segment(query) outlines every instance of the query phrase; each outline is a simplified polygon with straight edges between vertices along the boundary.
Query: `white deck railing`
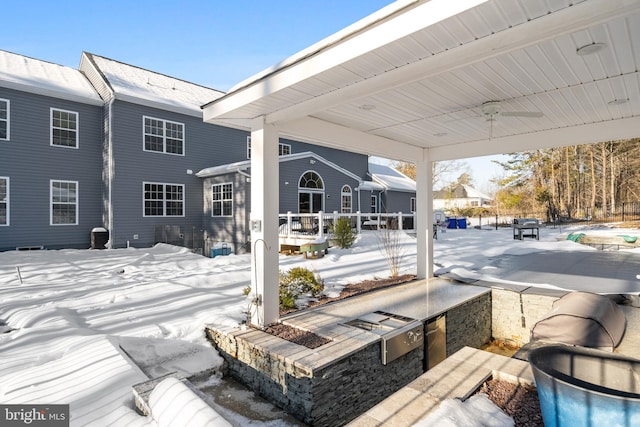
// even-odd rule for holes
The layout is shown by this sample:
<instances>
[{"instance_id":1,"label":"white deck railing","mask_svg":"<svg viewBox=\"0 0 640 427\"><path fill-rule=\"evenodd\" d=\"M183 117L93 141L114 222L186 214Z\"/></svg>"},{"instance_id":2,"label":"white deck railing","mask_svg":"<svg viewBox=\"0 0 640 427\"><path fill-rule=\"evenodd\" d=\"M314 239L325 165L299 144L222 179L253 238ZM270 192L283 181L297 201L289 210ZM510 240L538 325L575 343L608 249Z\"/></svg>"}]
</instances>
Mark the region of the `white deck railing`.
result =
<instances>
[{"instance_id":1,"label":"white deck railing","mask_svg":"<svg viewBox=\"0 0 640 427\"><path fill-rule=\"evenodd\" d=\"M414 213L405 214L401 212L395 213L340 213L336 211L332 213L320 212L316 213L306 214L288 212L285 214L279 214L279 236L282 238L297 238L312 239L325 236L330 233L331 227L339 218L344 217L351 219L352 227L358 234L364 229L379 229L383 228L402 229L408 232L415 232L416 217Z\"/></svg>"}]
</instances>

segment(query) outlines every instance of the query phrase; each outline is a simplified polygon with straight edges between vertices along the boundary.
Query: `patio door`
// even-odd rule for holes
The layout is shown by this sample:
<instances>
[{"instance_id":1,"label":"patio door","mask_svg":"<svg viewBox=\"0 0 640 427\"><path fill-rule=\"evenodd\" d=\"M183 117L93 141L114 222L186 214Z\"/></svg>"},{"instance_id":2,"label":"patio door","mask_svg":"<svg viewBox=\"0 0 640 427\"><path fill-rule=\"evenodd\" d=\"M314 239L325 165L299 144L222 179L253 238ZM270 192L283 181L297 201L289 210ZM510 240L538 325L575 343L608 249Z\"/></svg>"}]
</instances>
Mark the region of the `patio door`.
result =
<instances>
[{"instance_id":1,"label":"patio door","mask_svg":"<svg viewBox=\"0 0 640 427\"><path fill-rule=\"evenodd\" d=\"M323 205L324 193L312 192L301 191L299 193L299 213L316 213L323 210Z\"/></svg>"},{"instance_id":2,"label":"patio door","mask_svg":"<svg viewBox=\"0 0 640 427\"><path fill-rule=\"evenodd\" d=\"M316 213L324 209L324 187L322 179L315 171L306 171L301 177L299 181L299 213Z\"/></svg>"}]
</instances>

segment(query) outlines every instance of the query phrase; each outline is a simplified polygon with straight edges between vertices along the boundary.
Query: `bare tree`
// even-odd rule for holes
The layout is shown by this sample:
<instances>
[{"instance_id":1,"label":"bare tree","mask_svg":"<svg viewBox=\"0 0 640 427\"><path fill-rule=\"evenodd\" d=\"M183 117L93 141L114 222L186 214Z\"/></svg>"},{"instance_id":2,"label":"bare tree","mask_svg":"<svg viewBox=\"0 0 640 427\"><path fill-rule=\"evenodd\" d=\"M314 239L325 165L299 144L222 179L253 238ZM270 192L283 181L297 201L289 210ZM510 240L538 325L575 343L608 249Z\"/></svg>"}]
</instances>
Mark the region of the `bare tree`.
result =
<instances>
[{"instance_id":1,"label":"bare tree","mask_svg":"<svg viewBox=\"0 0 640 427\"><path fill-rule=\"evenodd\" d=\"M404 250L401 237L404 233L400 230L392 230L389 223L386 228L378 230L376 233L379 248L383 254L387 263L391 277L397 277L399 274L400 263L404 255Z\"/></svg>"}]
</instances>

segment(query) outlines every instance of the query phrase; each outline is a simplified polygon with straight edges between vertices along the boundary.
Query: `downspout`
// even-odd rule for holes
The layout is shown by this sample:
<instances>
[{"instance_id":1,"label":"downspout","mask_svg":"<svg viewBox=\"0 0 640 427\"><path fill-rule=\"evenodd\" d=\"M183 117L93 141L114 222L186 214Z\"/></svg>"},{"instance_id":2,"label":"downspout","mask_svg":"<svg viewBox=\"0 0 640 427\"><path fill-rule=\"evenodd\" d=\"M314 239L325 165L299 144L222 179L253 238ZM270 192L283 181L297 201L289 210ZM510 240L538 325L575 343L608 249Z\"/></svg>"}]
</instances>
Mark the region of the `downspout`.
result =
<instances>
[{"instance_id":1,"label":"downspout","mask_svg":"<svg viewBox=\"0 0 640 427\"><path fill-rule=\"evenodd\" d=\"M107 138L107 157L108 155L107 163L108 197L108 224L107 224L109 232L109 249L114 248L115 236L114 227L113 210L112 193L114 169L113 159L112 122L113 105L115 100L115 96L113 96L108 103L108 115Z\"/></svg>"}]
</instances>

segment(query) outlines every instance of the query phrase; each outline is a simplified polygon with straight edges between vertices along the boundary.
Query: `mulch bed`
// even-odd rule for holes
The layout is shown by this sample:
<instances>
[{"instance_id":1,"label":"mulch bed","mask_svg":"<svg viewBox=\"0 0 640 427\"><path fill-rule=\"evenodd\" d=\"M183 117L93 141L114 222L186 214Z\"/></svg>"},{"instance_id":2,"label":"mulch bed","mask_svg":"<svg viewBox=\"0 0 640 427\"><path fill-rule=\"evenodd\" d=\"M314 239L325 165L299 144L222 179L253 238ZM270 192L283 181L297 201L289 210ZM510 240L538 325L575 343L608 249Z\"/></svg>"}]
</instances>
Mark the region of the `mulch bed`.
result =
<instances>
[{"instance_id":1,"label":"mulch bed","mask_svg":"<svg viewBox=\"0 0 640 427\"><path fill-rule=\"evenodd\" d=\"M540 408L538 395L536 389L496 379L489 379L478 389L478 393L486 393L491 401L505 413L513 418L516 427L543 427L544 425Z\"/></svg>"},{"instance_id":2,"label":"mulch bed","mask_svg":"<svg viewBox=\"0 0 640 427\"><path fill-rule=\"evenodd\" d=\"M281 310L280 315L290 314L291 313L325 304L370 292L405 283L415 280L416 276L414 275L408 274L399 276L382 279L378 279L368 280L353 284L347 285L341 292L339 296L330 298L323 296L316 301L312 301L307 307L300 309L295 309Z\"/></svg>"},{"instance_id":3,"label":"mulch bed","mask_svg":"<svg viewBox=\"0 0 640 427\"><path fill-rule=\"evenodd\" d=\"M384 279L369 280L354 284L347 285L342 291L338 297L331 298L323 297L310 304L307 308L313 307L344 299L369 292L401 284L409 282L415 279L415 275L403 275ZM325 344L332 340L319 336L311 332L283 324L272 324L264 327L263 331L270 334L294 343L313 349ZM294 312L305 309L292 309L284 311L280 310L280 315L288 314Z\"/></svg>"},{"instance_id":4,"label":"mulch bed","mask_svg":"<svg viewBox=\"0 0 640 427\"><path fill-rule=\"evenodd\" d=\"M311 332L306 331L284 324L275 324L266 326L263 331L296 344L302 345L308 348L313 349L330 342L331 340L327 338L319 336Z\"/></svg>"}]
</instances>

